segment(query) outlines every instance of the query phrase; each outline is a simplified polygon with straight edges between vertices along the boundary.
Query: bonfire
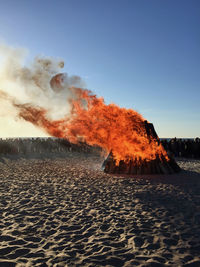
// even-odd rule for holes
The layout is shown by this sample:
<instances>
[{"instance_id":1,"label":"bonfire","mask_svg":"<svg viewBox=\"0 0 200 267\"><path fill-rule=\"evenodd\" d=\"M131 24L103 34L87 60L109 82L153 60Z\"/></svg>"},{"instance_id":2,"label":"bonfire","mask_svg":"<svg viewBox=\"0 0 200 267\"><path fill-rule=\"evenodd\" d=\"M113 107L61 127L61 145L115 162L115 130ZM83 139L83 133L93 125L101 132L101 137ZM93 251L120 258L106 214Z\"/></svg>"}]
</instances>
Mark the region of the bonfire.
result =
<instances>
[{"instance_id":1,"label":"bonfire","mask_svg":"<svg viewBox=\"0 0 200 267\"><path fill-rule=\"evenodd\" d=\"M90 91L85 89L74 87L69 87L71 97L68 100L71 106L70 115L58 120L50 120L45 109L36 107L31 105L16 105L20 110L20 117L46 130L50 135L67 139L73 143L77 143L80 137L88 144L98 146L109 155L103 165L104 171L108 173L141 174L170 174L179 171L179 167L171 157L167 153L161 144L152 124L148 123L139 113L131 109L121 108L114 104L105 105L103 98L99 98ZM50 82L52 88L55 92L59 92L64 88L65 80L65 74L59 73L52 78Z\"/></svg>"}]
</instances>

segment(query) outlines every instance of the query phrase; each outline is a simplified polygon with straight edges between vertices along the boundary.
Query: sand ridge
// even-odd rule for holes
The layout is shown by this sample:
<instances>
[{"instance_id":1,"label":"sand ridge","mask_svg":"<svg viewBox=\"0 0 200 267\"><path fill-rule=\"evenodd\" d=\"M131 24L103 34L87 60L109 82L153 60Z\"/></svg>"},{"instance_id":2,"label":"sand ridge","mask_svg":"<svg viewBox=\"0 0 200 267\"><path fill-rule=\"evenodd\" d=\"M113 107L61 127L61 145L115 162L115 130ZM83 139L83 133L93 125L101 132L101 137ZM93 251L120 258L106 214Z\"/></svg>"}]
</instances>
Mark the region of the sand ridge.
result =
<instances>
[{"instance_id":1,"label":"sand ridge","mask_svg":"<svg viewBox=\"0 0 200 267\"><path fill-rule=\"evenodd\" d=\"M67 158L41 159L3 159L0 165L0 209L1 213L0 228L1 233L0 240L0 266L200 266L200 260L199 256L200 244L200 161L180 159L178 163L185 171L175 175L161 176L131 176L109 175L104 173L99 169L103 161L96 157L75 154L68 154Z\"/></svg>"}]
</instances>

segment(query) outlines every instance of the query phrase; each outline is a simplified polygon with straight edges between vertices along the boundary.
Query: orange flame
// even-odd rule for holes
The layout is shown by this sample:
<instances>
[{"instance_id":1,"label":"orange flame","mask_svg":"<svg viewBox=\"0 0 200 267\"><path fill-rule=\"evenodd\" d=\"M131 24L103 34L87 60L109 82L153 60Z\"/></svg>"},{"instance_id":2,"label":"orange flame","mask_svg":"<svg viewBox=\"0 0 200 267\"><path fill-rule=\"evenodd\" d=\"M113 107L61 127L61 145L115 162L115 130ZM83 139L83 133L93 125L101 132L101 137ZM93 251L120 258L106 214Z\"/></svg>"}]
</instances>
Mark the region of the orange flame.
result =
<instances>
[{"instance_id":1,"label":"orange flame","mask_svg":"<svg viewBox=\"0 0 200 267\"><path fill-rule=\"evenodd\" d=\"M144 159L148 161L156 159L157 156L168 158L167 154L163 147L154 139L150 140L146 132L144 125L144 118L137 112L131 109L121 108L114 104L105 105L103 98L98 98L88 90L73 87L71 90L75 96L75 99L71 99L71 113L69 117L54 121L48 119L46 115L47 112L44 109L33 107L29 105L16 105L20 110L20 117L36 125L45 129L50 135L62 138L66 138L73 143L77 143L81 138L90 145L97 145L104 149L108 154L111 150L117 164L122 160L126 161L133 160Z\"/></svg>"}]
</instances>

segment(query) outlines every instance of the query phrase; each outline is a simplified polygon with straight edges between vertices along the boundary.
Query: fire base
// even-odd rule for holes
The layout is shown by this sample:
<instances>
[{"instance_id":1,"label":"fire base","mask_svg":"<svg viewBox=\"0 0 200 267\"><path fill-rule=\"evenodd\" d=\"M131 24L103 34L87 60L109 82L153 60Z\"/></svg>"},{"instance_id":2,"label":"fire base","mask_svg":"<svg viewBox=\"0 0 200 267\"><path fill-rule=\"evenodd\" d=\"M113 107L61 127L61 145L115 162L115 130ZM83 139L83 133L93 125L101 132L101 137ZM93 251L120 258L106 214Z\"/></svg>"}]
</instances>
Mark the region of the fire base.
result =
<instances>
[{"instance_id":1,"label":"fire base","mask_svg":"<svg viewBox=\"0 0 200 267\"><path fill-rule=\"evenodd\" d=\"M172 174L180 171L180 168L172 157L168 156L170 160L167 160L163 155L160 159L158 156L155 160L148 161L139 159L137 160L131 160L128 162L120 161L118 167L116 164L111 152L103 164L102 167L105 173L126 174L140 174L138 175L147 174ZM152 139L152 138L157 140L158 144L160 144L160 141L152 123L148 123L147 121L144 121L143 125L142 125L146 131L149 141L150 143Z\"/></svg>"},{"instance_id":2,"label":"fire base","mask_svg":"<svg viewBox=\"0 0 200 267\"><path fill-rule=\"evenodd\" d=\"M161 159L157 157L155 160L149 161L139 160L131 161L131 160L128 162L120 161L118 167L116 164L114 158L113 160L112 152L104 162L102 167L103 167L105 173L122 174L132 174L136 175L149 174L172 174L180 171L180 167L177 164L174 159L170 158L168 162L164 157Z\"/></svg>"}]
</instances>

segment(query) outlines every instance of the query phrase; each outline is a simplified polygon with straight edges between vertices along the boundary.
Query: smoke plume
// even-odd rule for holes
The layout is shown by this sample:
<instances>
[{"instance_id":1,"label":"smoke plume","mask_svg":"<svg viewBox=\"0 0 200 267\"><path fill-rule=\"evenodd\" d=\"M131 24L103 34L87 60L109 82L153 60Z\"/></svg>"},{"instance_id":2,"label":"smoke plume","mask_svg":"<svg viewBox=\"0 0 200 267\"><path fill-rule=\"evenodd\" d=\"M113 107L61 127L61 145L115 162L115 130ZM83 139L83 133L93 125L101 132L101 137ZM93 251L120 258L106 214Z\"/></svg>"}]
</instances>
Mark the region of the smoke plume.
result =
<instances>
[{"instance_id":1,"label":"smoke plume","mask_svg":"<svg viewBox=\"0 0 200 267\"><path fill-rule=\"evenodd\" d=\"M61 117L69 111L69 108L66 101L70 94L69 88L73 86L82 86L83 83L80 77L74 76L68 76L66 73L63 83L63 90L57 91L56 89L52 90L50 83L52 77L61 71L64 66L64 62L62 60L58 60L48 57L49 58L36 57L33 62L29 66L25 66L24 64L27 54L26 50L19 48L14 48L4 45L0 45L0 56L1 60L0 71L0 90L5 93L13 97L15 103L24 104L28 103L45 108L48 112L48 116L52 119Z\"/></svg>"},{"instance_id":2,"label":"smoke plume","mask_svg":"<svg viewBox=\"0 0 200 267\"><path fill-rule=\"evenodd\" d=\"M15 130L21 130L17 126L21 125L25 132L27 122L20 120L19 114L20 112L19 105L30 105L36 107L44 108L46 111L46 115L48 119L53 120L61 118L69 114L70 108L68 99L73 97L71 91L68 89L74 86L79 87L83 86L84 84L80 77L76 76L69 76L66 72L62 84L62 88L58 88L50 84L51 78L62 70L64 66L63 60L56 59L48 57L37 57L28 65L25 64L27 58L28 52L25 48L14 48L4 44L0 44L0 123L8 126L15 126ZM34 137L34 126L29 123L28 127L32 132ZM12 136L9 130L7 135Z\"/></svg>"}]
</instances>

